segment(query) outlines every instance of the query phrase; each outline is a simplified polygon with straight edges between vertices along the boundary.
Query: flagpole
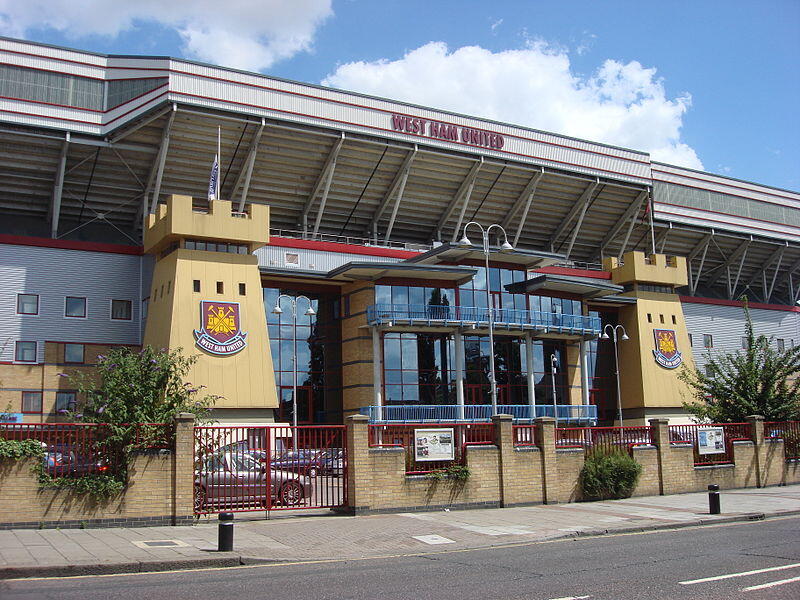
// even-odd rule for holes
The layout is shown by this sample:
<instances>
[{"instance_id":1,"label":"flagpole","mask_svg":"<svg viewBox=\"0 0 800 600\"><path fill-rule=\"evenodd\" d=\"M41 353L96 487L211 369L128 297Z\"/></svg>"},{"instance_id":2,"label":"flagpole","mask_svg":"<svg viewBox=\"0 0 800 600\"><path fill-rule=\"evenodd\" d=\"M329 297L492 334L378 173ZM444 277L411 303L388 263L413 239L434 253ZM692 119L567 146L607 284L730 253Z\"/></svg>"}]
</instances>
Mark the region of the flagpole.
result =
<instances>
[{"instance_id":1,"label":"flagpole","mask_svg":"<svg viewBox=\"0 0 800 600\"><path fill-rule=\"evenodd\" d=\"M648 191L648 205L650 216L650 229L652 249L653 256L656 253L655 242L653 215L654 210L652 193Z\"/></svg>"},{"instance_id":2,"label":"flagpole","mask_svg":"<svg viewBox=\"0 0 800 600\"><path fill-rule=\"evenodd\" d=\"M221 199L220 192L221 167L222 163L221 156L221 126L218 126L218 143L217 147L218 165L218 173L216 185L216 197L218 200Z\"/></svg>"}]
</instances>

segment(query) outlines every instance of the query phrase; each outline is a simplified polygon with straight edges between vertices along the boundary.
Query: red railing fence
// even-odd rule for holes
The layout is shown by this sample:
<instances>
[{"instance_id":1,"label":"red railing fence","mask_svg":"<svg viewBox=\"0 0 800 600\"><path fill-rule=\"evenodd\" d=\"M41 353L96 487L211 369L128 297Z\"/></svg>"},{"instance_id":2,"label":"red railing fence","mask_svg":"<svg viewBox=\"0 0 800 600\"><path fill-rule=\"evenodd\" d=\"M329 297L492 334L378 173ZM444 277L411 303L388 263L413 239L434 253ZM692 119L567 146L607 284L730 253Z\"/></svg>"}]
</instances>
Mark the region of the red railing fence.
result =
<instances>
[{"instance_id":1,"label":"red railing fence","mask_svg":"<svg viewBox=\"0 0 800 600\"><path fill-rule=\"evenodd\" d=\"M652 428L648 426L633 426L629 427L595 427L573 428L555 428L555 444L557 448L576 448L593 449L602 448L607 450L620 449L628 451L635 446L644 446L653 444Z\"/></svg>"},{"instance_id":2,"label":"red railing fence","mask_svg":"<svg viewBox=\"0 0 800 600\"><path fill-rule=\"evenodd\" d=\"M672 425L668 426L670 443L674 445L691 444L694 451L694 466L721 464L734 464L733 442L737 441L746 441L752 439L750 423L725 423L723 424L692 424ZM708 431L722 428L724 436L718 448L714 449L709 446L714 444L701 444L701 437L713 435Z\"/></svg>"},{"instance_id":3,"label":"red railing fence","mask_svg":"<svg viewBox=\"0 0 800 600\"><path fill-rule=\"evenodd\" d=\"M347 504L347 459L345 426L199 426L195 427L195 513L200 514L219 512L338 507Z\"/></svg>"},{"instance_id":4,"label":"red railing fence","mask_svg":"<svg viewBox=\"0 0 800 600\"><path fill-rule=\"evenodd\" d=\"M452 465L464 463L464 447L472 445L486 445L494 443L495 429L493 423L472 423L468 424L460 423L417 423L419 424L369 425L369 447L403 447L405 450L407 474L423 474L446 468ZM418 460L415 456L415 430L449 430L453 429L454 460L432 461Z\"/></svg>"},{"instance_id":5,"label":"red railing fence","mask_svg":"<svg viewBox=\"0 0 800 600\"><path fill-rule=\"evenodd\" d=\"M764 434L765 438L778 439L783 439L784 443L784 451L786 460L800 460L800 421L789 421L785 422L764 422Z\"/></svg>"}]
</instances>

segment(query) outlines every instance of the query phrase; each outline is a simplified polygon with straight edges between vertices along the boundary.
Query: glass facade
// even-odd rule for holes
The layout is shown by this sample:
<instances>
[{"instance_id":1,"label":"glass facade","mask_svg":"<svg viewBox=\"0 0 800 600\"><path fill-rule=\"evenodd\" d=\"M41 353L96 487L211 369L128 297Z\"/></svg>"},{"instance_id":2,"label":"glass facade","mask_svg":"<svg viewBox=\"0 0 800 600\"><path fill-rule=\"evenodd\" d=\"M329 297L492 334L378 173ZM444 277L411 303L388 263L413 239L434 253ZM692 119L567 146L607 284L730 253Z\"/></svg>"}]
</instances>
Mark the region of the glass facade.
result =
<instances>
[{"instance_id":1,"label":"glass facade","mask_svg":"<svg viewBox=\"0 0 800 600\"><path fill-rule=\"evenodd\" d=\"M614 421L617 409L617 401L614 346L611 338L605 340L597 338L588 342L587 363L589 374L589 385L590 403L598 406L598 417L600 421ZM618 325L617 313L613 311L591 311L590 315L600 317L603 329L608 325Z\"/></svg>"},{"instance_id":2,"label":"glass facade","mask_svg":"<svg viewBox=\"0 0 800 600\"><path fill-rule=\"evenodd\" d=\"M282 421L291 422L293 405L292 399L296 350L297 380L297 419L299 424L342 422L341 386L340 331L338 316L336 310L338 295L303 290L266 287L263 291L263 299L267 320L275 378L280 402L278 418ZM280 300L281 314L274 314L273 310L281 293L295 299L301 295L308 297L316 314L311 316L305 314L308 308L308 302L301 298L297 300L296 323L293 317L291 302L287 297Z\"/></svg>"}]
</instances>

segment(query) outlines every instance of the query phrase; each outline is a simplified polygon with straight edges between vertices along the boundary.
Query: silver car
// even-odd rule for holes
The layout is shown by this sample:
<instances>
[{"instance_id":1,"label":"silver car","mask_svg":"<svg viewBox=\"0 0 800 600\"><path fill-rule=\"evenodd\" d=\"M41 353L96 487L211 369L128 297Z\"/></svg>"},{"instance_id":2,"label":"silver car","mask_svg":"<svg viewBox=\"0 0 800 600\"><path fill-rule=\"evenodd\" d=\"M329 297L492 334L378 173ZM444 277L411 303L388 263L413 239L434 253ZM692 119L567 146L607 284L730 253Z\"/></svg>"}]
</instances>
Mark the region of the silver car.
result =
<instances>
[{"instance_id":1,"label":"silver car","mask_svg":"<svg viewBox=\"0 0 800 600\"><path fill-rule=\"evenodd\" d=\"M195 505L197 513L222 510L229 508L268 508L274 505L296 506L311 498L313 489L309 479L294 473L277 469L268 469L249 452L221 451L206 457L195 474Z\"/></svg>"}]
</instances>

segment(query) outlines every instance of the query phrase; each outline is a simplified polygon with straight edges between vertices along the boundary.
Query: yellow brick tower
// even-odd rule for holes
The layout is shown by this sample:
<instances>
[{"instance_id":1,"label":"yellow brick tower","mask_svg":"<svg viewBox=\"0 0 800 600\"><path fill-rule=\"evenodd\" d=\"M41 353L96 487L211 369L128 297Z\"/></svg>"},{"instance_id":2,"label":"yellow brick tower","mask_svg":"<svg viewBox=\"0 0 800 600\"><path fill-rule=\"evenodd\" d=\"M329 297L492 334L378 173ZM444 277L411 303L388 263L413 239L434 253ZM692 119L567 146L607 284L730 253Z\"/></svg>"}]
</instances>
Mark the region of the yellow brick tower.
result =
<instances>
[{"instance_id":1,"label":"yellow brick tower","mask_svg":"<svg viewBox=\"0 0 800 600\"><path fill-rule=\"evenodd\" d=\"M619 369L624 424L628 425L645 424L649 418L669 418L674 422L688 422L681 404L690 399L688 387L677 377L684 366L693 367L692 352L681 303L675 288L687 285L686 258L659 254L647 255L641 252L628 252L621 262L612 257L604 261L604 269L611 271L613 283L627 287L623 295L637 298L636 304L619 309L619 320L630 339L619 343Z\"/></svg>"},{"instance_id":2,"label":"yellow brick tower","mask_svg":"<svg viewBox=\"0 0 800 600\"><path fill-rule=\"evenodd\" d=\"M156 257L143 344L159 348L183 348L185 354L197 354L199 358L188 378L194 385L207 385L206 392L224 397L215 405L215 418L223 421L244 422L273 421L277 397L257 258L252 253L269 241L269 206L250 204L248 213L233 213L230 201L211 200L208 211L193 210L191 197L174 195L154 214L149 215L145 225L144 250Z\"/></svg>"}]
</instances>

